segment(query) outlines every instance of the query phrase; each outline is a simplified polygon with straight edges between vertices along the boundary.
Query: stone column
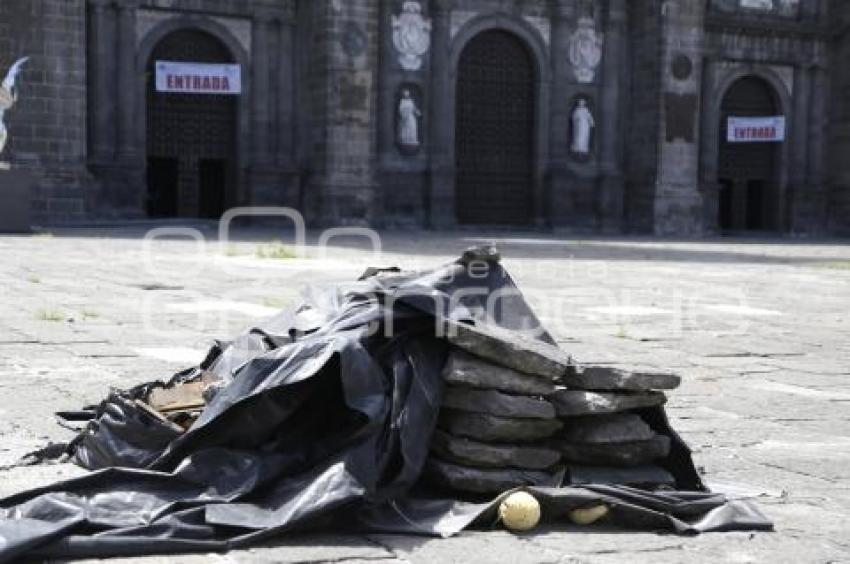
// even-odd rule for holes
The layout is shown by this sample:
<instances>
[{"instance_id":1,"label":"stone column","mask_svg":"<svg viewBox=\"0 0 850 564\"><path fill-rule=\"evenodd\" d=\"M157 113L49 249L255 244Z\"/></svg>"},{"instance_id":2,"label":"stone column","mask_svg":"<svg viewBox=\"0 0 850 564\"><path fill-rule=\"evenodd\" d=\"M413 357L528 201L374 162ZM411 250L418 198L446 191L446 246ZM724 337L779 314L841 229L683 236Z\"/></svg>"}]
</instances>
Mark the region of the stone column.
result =
<instances>
[{"instance_id":1,"label":"stone column","mask_svg":"<svg viewBox=\"0 0 850 564\"><path fill-rule=\"evenodd\" d=\"M138 5L138 0L122 0L118 5L118 29L117 33L118 47L118 87L116 93L119 97L118 112L118 153L121 160L133 162L138 155L136 124L137 111L136 100L136 93L138 85L136 63L136 12Z\"/></svg>"},{"instance_id":2,"label":"stone column","mask_svg":"<svg viewBox=\"0 0 850 564\"><path fill-rule=\"evenodd\" d=\"M92 59L89 65L90 79L88 83L91 89L89 110L91 117L90 121L92 145L92 159L98 164L108 162L114 155L114 136L110 134L110 129L114 127L114 105L115 89L110 80L115 77L109 70L112 51L108 42L107 21L109 0L91 0L89 4L90 8L90 28L88 36L88 51Z\"/></svg>"},{"instance_id":3,"label":"stone column","mask_svg":"<svg viewBox=\"0 0 850 564\"><path fill-rule=\"evenodd\" d=\"M602 176L599 188L599 207L602 231L610 233L618 233L623 229L624 187L621 160L622 135L621 126L621 67L623 56L623 40L626 24L626 11L625 0L610 0L608 18L605 35L605 47L603 69L603 85L601 97L601 160L600 165Z\"/></svg>"},{"instance_id":4,"label":"stone column","mask_svg":"<svg viewBox=\"0 0 850 564\"><path fill-rule=\"evenodd\" d=\"M454 169L452 149L452 141L454 124L453 103L449 98L451 91L450 45L451 39L450 18L451 0L431 0L432 32L430 107L430 142L429 146L431 162L430 167L429 226L433 228L452 227L456 222L454 195Z\"/></svg>"},{"instance_id":5,"label":"stone column","mask_svg":"<svg viewBox=\"0 0 850 564\"><path fill-rule=\"evenodd\" d=\"M270 90L269 51L268 52L270 15L262 11L258 11L253 14L252 25L252 156L253 165L268 165L269 157L269 142L270 120L269 104Z\"/></svg>"},{"instance_id":6,"label":"stone column","mask_svg":"<svg viewBox=\"0 0 850 564\"><path fill-rule=\"evenodd\" d=\"M552 88L550 116L550 160L548 176L549 219L554 227L569 226L575 213L570 191L568 166L569 150L569 127L570 97L567 76L571 72L568 57L568 43L572 25L576 17L574 0L555 0L552 6L552 30L551 35L552 69Z\"/></svg>"}]
</instances>

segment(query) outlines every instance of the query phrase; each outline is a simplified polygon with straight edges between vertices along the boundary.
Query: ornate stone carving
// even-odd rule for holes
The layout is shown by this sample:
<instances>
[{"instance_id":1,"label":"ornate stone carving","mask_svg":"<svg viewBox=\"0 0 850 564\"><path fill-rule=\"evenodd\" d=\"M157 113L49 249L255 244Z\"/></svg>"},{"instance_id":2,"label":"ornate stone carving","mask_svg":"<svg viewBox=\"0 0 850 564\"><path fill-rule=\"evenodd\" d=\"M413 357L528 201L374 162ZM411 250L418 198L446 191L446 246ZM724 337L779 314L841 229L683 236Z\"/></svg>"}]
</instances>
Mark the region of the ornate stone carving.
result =
<instances>
[{"instance_id":1,"label":"ornate stone carving","mask_svg":"<svg viewBox=\"0 0 850 564\"><path fill-rule=\"evenodd\" d=\"M29 59L29 57L23 57L14 63L9 70L5 78L0 85L0 154L1 156L8 139L8 133L5 124L3 120L5 112L11 109L17 101L18 97L18 93L16 87L16 80L21 71L22 67Z\"/></svg>"},{"instance_id":2,"label":"ornate stone carving","mask_svg":"<svg viewBox=\"0 0 850 564\"><path fill-rule=\"evenodd\" d=\"M431 39L430 35L432 23L422 16L422 8L420 2L413 0L404 1L401 14L392 18L393 34L393 43L399 54L399 64L406 70L415 71L421 68L423 58L430 48Z\"/></svg>"},{"instance_id":3,"label":"ornate stone carving","mask_svg":"<svg viewBox=\"0 0 850 564\"><path fill-rule=\"evenodd\" d=\"M576 78L580 83L588 83L594 81L595 71L601 61L602 55L603 35L596 32L594 21L591 17L581 17L578 21L577 28L569 38L569 57L573 67Z\"/></svg>"}]
</instances>

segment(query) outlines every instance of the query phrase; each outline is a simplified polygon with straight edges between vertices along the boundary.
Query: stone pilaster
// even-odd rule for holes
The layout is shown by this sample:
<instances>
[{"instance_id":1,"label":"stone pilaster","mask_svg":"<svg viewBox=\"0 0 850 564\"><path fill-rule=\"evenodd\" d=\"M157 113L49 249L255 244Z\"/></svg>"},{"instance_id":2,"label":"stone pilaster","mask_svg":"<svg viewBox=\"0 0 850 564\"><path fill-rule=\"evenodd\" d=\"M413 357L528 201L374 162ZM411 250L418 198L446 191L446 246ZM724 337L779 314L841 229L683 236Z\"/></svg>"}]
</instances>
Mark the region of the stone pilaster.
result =
<instances>
[{"instance_id":1,"label":"stone pilaster","mask_svg":"<svg viewBox=\"0 0 850 564\"><path fill-rule=\"evenodd\" d=\"M703 203L703 234L718 234L719 201L720 187L718 181L719 131L717 114L708 110L707 104L712 102L712 96L716 81L718 61L705 57L703 64L702 90L701 99L706 102L700 115L700 143L704 145L701 149L702 157L700 183L699 187Z\"/></svg>"},{"instance_id":2,"label":"stone pilaster","mask_svg":"<svg viewBox=\"0 0 850 564\"><path fill-rule=\"evenodd\" d=\"M571 71L567 54L570 32L576 17L574 0L555 0L552 5L551 16L552 21L551 48L553 63L553 69L549 140L550 148L550 161L548 177L549 220L554 227L571 225L575 212L570 192L571 188L568 169L570 96L567 76Z\"/></svg>"},{"instance_id":3,"label":"stone pilaster","mask_svg":"<svg viewBox=\"0 0 850 564\"><path fill-rule=\"evenodd\" d=\"M108 19L111 15L109 0L89 0L89 14L90 22L88 35L89 71L91 75L88 84L90 89L89 100L91 152L89 156L91 161L98 164L105 163L114 157L115 143L114 131L115 107L115 90L113 85L114 75L110 70L112 53L109 40Z\"/></svg>"},{"instance_id":4,"label":"stone pilaster","mask_svg":"<svg viewBox=\"0 0 850 564\"><path fill-rule=\"evenodd\" d=\"M136 126L136 98L137 94L135 86L137 82L136 55L136 14L138 6L138 0L121 0L118 4L118 22L117 26L118 58L117 70L118 76L118 87L116 93L119 97L118 126L118 154L120 159L126 161L134 161L140 154L136 142L137 137Z\"/></svg>"},{"instance_id":5,"label":"stone pilaster","mask_svg":"<svg viewBox=\"0 0 850 564\"><path fill-rule=\"evenodd\" d=\"M598 208L603 232L616 233L623 230L624 182L622 167L622 136L621 115L622 59L624 55L624 39L627 17L625 0L610 0L605 36L605 47L603 63L603 85L600 104L601 110L601 151L600 166L601 176L598 194Z\"/></svg>"},{"instance_id":6,"label":"stone pilaster","mask_svg":"<svg viewBox=\"0 0 850 564\"><path fill-rule=\"evenodd\" d=\"M688 0L667 0L662 7L661 81L661 116L658 140L657 178L653 209L654 232L659 235L696 236L703 234L703 202L699 187L699 115L701 86L705 3Z\"/></svg>"},{"instance_id":7,"label":"stone pilaster","mask_svg":"<svg viewBox=\"0 0 850 564\"><path fill-rule=\"evenodd\" d=\"M252 163L257 166L263 166L268 164L270 155L269 134L271 127L271 120L269 104L270 73L269 64L269 42L271 19L268 13L259 10L253 14L252 23L252 147Z\"/></svg>"},{"instance_id":8,"label":"stone pilaster","mask_svg":"<svg viewBox=\"0 0 850 564\"><path fill-rule=\"evenodd\" d=\"M395 119L393 106L394 92L394 83L392 79L393 59L392 21L394 5L393 0L380 0L379 24L380 28L380 50L379 103L378 152L382 168L389 166L394 143L394 123Z\"/></svg>"},{"instance_id":9,"label":"stone pilaster","mask_svg":"<svg viewBox=\"0 0 850 564\"><path fill-rule=\"evenodd\" d=\"M795 231L797 222L795 217L801 207L805 205L808 189L807 182L808 176L809 156L808 152L811 103L811 70L806 66L798 66L794 72L793 107L791 116L792 122L787 124L789 131L789 140L791 144L788 185L788 193L786 198L780 198L780 205L784 206L779 210L780 223L779 228L783 231Z\"/></svg>"},{"instance_id":10,"label":"stone pilaster","mask_svg":"<svg viewBox=\"0 0 850 564\"><path fill-rule=\"evenodd\" d=\"M278 56L275 61L275 79L277 83L278 99L278 107L276 127L276 141L277 164L287 169L293 168L295 157L294 134L295 120L294 115L296 91L295 55L295 23L292 17L282 15L278 22Z\"/></svg>"},{"instance_id":11,"label":"stone pilaster","mask_svg":"<svg viewBox=\"0 0 850 564\"><path fill-rule=\"evenodd\" d=\"M376 129L378 46L377 28L378 6L373 0L348 0L344 2L322 2L316 4L313 22L316 47L319 51L312 56L313 96L323 98L314 102L319 113L313 127L313 134L316 141L314 155L314 174L307 192L317 200L318 222L326 224L368 225L382 217L380 202L375 193Z\"/></svg>"},{"instance_id":12,"label":"stone pilaster","mask_svg":"<svg viewBox=\"0 0 850 564\"><path fill-rule=\"evenodd\" d=\"M454 157L450 151L454 121L450 116L451 101L446 98L445 93L450 91L450 68L451 0L431 0L432 29L431 65L431 89L430 151L431 161L430 166L429 225L433 228L446 228L456 224L454 193Z\"/></svg>"}]
</instances>

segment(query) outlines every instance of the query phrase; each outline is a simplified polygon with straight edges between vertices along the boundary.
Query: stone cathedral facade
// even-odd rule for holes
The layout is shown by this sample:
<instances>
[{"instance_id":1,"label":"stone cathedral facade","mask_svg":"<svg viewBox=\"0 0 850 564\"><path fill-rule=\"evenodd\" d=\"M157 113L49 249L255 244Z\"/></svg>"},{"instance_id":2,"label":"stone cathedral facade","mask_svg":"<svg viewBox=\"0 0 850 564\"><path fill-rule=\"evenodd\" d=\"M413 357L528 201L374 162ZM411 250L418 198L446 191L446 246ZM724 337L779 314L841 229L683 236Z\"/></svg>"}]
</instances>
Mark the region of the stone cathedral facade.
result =
<instances>
[{"instance_id":1,"label":"stone cathedral facade","mask_svg":"<svg viewBox=\"0 0 850 564\"><path fill-rule=\"evenodd\" d=\"M582 232L694 236L751 231L793 234L821 234L850 232L850 128L850 3L840 0L2 0L0 8L0 73L22 54L32 57L19 79L19 102L6 118L11 134L7 158L37 176L32 209L42 224L148 217L216 217L234 205L278 205L299 208L311 224L446 228L503 225Z\"/></svg>"}]
</instances>

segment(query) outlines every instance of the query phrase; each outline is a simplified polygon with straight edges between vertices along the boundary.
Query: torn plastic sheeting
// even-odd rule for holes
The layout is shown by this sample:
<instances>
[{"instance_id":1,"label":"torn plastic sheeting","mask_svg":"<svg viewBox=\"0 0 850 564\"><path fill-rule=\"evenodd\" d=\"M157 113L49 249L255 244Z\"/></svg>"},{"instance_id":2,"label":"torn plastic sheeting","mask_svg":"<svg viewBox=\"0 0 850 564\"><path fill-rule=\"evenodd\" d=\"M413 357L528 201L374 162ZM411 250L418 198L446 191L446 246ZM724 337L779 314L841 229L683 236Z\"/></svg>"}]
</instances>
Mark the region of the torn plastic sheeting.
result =
<instances>
[{"instance_id":1,"label":"torn plastic sheeting","mask_svg":"<svg viewBox=\"0 0 850 564\"><path fill-rule=\"evenodd\" d=\"M447 349L445 341L435 337L446 320L483 320L517 331L540 325L503 266L491 261L485 277L471 275L464 263L455 263L417 274L390 273L319 292L296 310L283 314L228 344L218 343L198 369L178 373L170 383L190 381L208 371L225 382L194 425L182 435L140 410L133 401L161 382L144 384L122 394L112 394L98 407L95 418L70 446L75 461L91 470L110 468L90 475L0 500L0 562L26 555L79 557L221 550L254 544L273 535L303 527L343 527L366 531L451 535L488 516L497 503L470 503L449 498L420 479L444 391L441 375ZM617 486L532 490L554 509L591 498L611 503L620 524L634 528L662 528L684 533L729 528L765 529L771 525L753 506L706 493L649 493ZM660 410L647 416L655 430L671 437L674 447L663 467L673 474L680 489L703 490L688 450ZM29 537L21 522L36 523ZM539 338L553 342L542 330Z\"/></svg>"}]
</instances>

